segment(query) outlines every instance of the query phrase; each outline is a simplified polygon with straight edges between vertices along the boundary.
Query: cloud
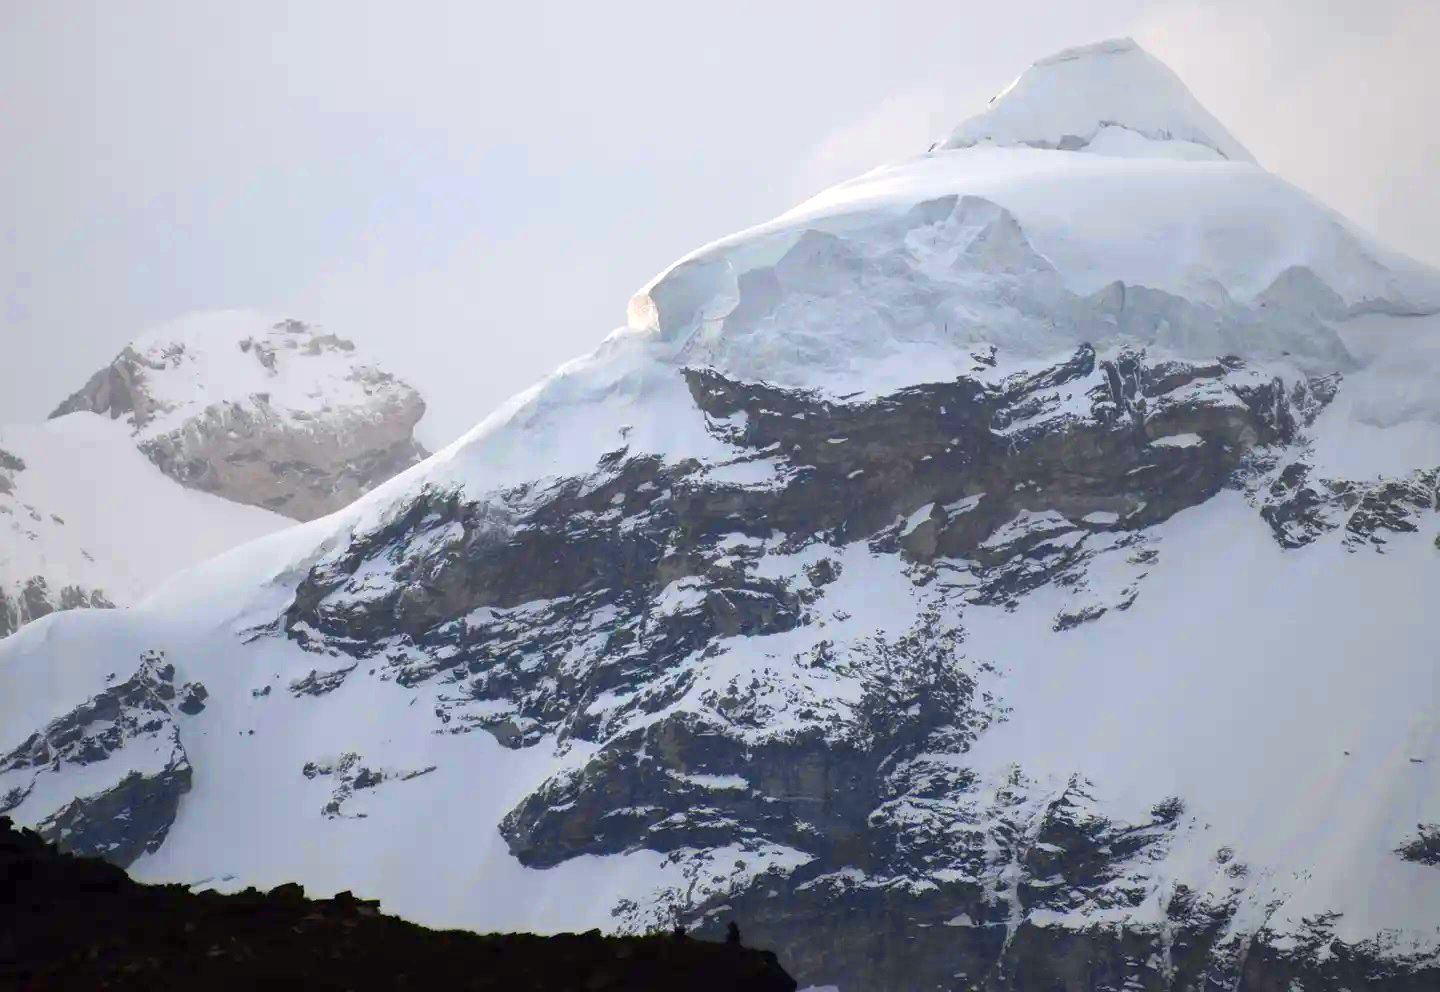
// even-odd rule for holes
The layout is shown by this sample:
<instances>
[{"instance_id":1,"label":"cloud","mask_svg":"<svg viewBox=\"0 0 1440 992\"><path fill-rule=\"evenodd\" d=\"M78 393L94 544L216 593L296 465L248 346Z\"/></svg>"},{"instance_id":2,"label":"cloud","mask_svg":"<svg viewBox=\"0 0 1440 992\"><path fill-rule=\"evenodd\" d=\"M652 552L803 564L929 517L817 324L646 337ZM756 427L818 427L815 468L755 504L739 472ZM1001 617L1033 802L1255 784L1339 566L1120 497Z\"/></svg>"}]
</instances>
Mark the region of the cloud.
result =
<instances>
[{"instance_id":1,"label":"cloud","mask_svg":"<svg viewBox=\"0 0 1440 992\"><path fill-rule=\"evenodd\" d=\"M1440 131L1435 95L1440 93L1440 61L1433 56L1433 39L1440 35L1440 5L1394 0L1244 0L1180 0L1155 7L1137 25L1136 38L1178 73L1197 96L1273 172L1303 188L1377 236L1385 245L1440 265Z\"/></svg>"},{"instance_id":2,"label":"cloud","mask_svg":"<svg viewBox=\"0 0 1440 992\"><path fill-rule=\"evenodd\" d=\"M798 196L807 196L836 183L863 173L883 163L923 152L948 128L945 93L938 85L924 85L893 94L861 111L858 115L836 127L823 137L797 173L795 184Z\"/></svg>"}]
</instances>

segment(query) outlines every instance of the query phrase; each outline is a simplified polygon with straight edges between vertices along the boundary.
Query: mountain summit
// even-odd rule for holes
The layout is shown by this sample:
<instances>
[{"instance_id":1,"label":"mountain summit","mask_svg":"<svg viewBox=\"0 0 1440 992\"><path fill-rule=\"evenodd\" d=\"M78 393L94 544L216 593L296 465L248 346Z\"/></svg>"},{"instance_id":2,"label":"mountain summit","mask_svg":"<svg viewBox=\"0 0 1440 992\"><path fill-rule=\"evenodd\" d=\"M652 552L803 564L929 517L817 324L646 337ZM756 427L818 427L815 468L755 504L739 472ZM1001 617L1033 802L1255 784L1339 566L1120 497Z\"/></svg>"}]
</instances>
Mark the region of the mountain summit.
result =
<instances>
[{"instance_id":1,"label":"mountain summit","mask_svg":"<svg viewBox=\"0 0 1440 992\"><path fill-rule=\"evenodd\" d=\"M990 140L942 148L837 185L774 220L697 249L655 277L632 299L626 326L501 407L454 444L333 514L254 542L192 571L133 610L47 617L0 643L0 810L69 848L126 863L136 877L234 888L296 880L321 890L361 889L420 922L485 929L687 928L718 937L729 919L781 955L800 982L857 992L965 987L995 992L1337 989L1417 992L1440 984L1440 731L1432 601L1440 582L1440 274L1391 252L1234 149L1197 115L1121 113L1177 105L1175 94L1098 84L1170 79L1134 48L1111 43L1042 62L991 108ZM1132 153L1176 140L1232 157ZM1019 107L1055 128L1019 128Z\"/></svg>"},{"instance_id":2,"label":"mountain summit","mask_svg":"<svg viewBox=\"0 0 1440 992\"><path fill-rule=\"evenodd\" d=\"M964 148L986 143L1145 156L1227 160L1254 164L1254 158L1194 97L1174 72L1127 37L1062 51L1037 62L994 98L985 111L959 125L942 147Z\"/></svg>"},{"instance_id":3,"label":"mountain summit","mask_svg":"<svg viewBox=\"0 0 1440 992\"><path fill-rule=\"evenodd\" d=\"M352 341L293 318L280 319L249 311L214 311L189 315L146 331L53 412L52 419L83 410L127 422L137 446L160 470L181 484L306 521L339 508L377 484L420 461L427 453L412 436L426 406L413 387L361 359Z\"/></svg>"}]
</instances>

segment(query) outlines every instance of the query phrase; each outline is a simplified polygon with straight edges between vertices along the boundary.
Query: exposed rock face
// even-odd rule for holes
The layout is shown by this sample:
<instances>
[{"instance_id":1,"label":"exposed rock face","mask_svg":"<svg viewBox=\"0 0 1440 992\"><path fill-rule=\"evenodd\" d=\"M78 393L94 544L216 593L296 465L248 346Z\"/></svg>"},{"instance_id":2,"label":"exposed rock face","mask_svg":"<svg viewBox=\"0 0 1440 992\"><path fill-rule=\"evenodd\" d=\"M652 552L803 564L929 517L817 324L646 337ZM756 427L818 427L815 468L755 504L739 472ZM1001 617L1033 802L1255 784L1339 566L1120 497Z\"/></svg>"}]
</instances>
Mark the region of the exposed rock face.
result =
<instances>
[{"instance_id":1,"label":"exposed rock face","mask_svg":"<svg viewBox=\"0 0 1440 992\"><path fill-rule=\"evenodd\" d=\"M0 984L22 988L192 989L252 989L265 986L347 989L442 988L462 990L633 990L714 992L792 992L797 986L769 952L670 936L603 938L598 932L541 937L521 934L483 936L459 931L432 931L380 913L378 901L358 899L346 890L329 899L306 899L303 887L289 882L263 894L252 888L233 895L190 891L184 886L136 885L114 864L63 855L31 831L16 831L8 817L0 817L0 876L16 911L0 943Z\"/></svg>"},{"instance_id":2,"label":"exposed rock face","mask_svg":"<svg viewBox=\"0 0 1440 992\"><path fill-rule=\"evenodd\" d=\"M133 674L43 727L0 760L0 812L15 811L36 822L41 836L74 853L102 857L126 867L144 852L159 850L173 821L182 795L190 789L191 769L172 710L176 697L173 668L159 652L148 653ZM89 791L64 800L45 787L48 781L83 767Z\"/></svg>"},{"instance_id":3,"label":"exposed rock face","mask_svg":"<svg viewBox=\"0 0 1440 992\"><path fill-rule=\"evenodd\" d=\"M1304 547L1326 533L1344 528L1347 548L1383 547L1385 533L1417 532L1424 517L1440 508L1440 470L1416 470L1407 479L1358 482L1340 479L1315 479L1313 469L1303 461L1294 461L1285 466L1262 493L1256 494L1262 503L1262 515L1270 525L1278 542L1288 548Z\"/></svg>"},{"instance_id":4,"label":"exposed rock face","mask_svg":"<svg viewBox=\"0 0 1440 992\"><path fill-rule=\"evenodd\" d=\"M0 586L0 637L8 636L24 624L59 610L86 608L113 608L115 604L110 601L103 590L87 590L77 585L67 585L60 588L57 594L53 593L45 576L35 575L23 581L13 596Z\"/></svg>"},{"instance_id":5,"label":"exposed rock face","mask_svg":"<svg viewBox=\"0 0 1440 992\"><path fill-rule=\"evenodd\" d=\"M354 752L347 752L335 760L308 761L301 770L306 779L327 778L335 783L333 792L323 808L323 814L328 818L348 816L364 819L368 814L346 812L343 808L346 801L358 790L373 789L388 780L408 781L434 771L436 766L430 765L422 768L406 770L381 768L373 769L362 763L362 757Z\"/></svg>"},{"instance_id":6,"label":"exposed rock face","mask_svg":"<svg viewBox=\"0 0 1440 992\"><path fill-rule=\"evenodd\" d=\"M370 656L398 637L462 648L454 657L508 642L512 613L528 602L579 599L561 614L525 615L526 644L553 622L579 637L572 615L607 606L648 614L643 636L666 654L680 655L716 636L783 631L798 624L836 574L834 561L818 556L801 575L772 579L752 574L763 549L744 546L779 531L785 553L865 541L875 550L897 552L918 566L967 561L969 600L999 604L1081 566L1097 553L1144 546L1144 528L1217 493L1256 446L1285 442L1323 407L1327 395L1305 380L1291 386L1251 371L1239 359L1206 365L1147 361L1142 351L1100 360L1088 345L1063 364L991 385L977 378L910 388L869 402L847 403L700 370L683 373L716 438L736 452L723 464L690 460L671 465L620 448L606 455L591 476L523 486L476 504L442 492L429 492L386 524L321 562L300 585L284 622L294 638ZM677 579L698 591L683 604L654 603L652 598ZM606 648L607 657L645 650L638 633ZM735 473L757 470L765 476L760 484L727 481ZM434 676L434 666L404 673L409 682ZM520 678L509 667L488 677Z\"/></svg>"},{"instance_id":7,"label":"exposed rock face","mask_svg":"<svg viewBox=\"0 0 1440 992\"><path fill-rule=\"evenodd\" d=\"M411 432L426 408L417 392L393 376L359 361L352 342L297 320L270 321L252 314L216 314L153 330L130 345L54 411L52 418L82 410L128 420L141 451L161 470L182 484L305 520L331 512L426 456Z\"/></svg>"},{"instance_id":8,"label":"exposed rock face","mask_svg":"<svg viewBox=\"0 0 1440 992\"><path fill-rule=\"evenodd\" d=\"M305 577L280 625L296 643L331 659L296 692L331 692L361 668L415 689L438 682L437 727L452 734L483 728L508 748L574 740L590 756L525 796L500 825L512 852L529 866L642 849L665 851L684 880L649 904L617 907L623 925L641 929L680 919L716 934L732 914L785 954L802 982L845 979L845 989L1284 989L1290 984L1418 990L1438 975L1433 957L1406 959L1387 946L1350 946L1314 931L1330 956L1314 957L1240 918L1255 895L1251 869L1226 848L1213 856L1230 889L1200 893L1157 872L1177 835L1203 829L1178 798L1155 794L1149 819L1119 823L1093 810L1089 782L1076 776L1058 790L1017 768L988 781L963 755L1006 710L989 664L967 655L956 603L1009 608L1037 589L1069 590L1053 628L1060 633L1133 605L1160 550L1146 529L1228 487L1248 493L1284 548L1296 544L1274 494L1293 492L1294 467L1277 461L1334 396L1334 378L1281 381L1233 358L1207 363L1150 360L1142 350L1102 356L1086 345L1065 362L994 381L982 352L971 376L852 403L695 369L684 370L691 396L733 458L669 463L616 448L588 475L517 487L477 503L435 490L323 559ZM917 617L903 636L823 637L792 660L724 675L728 642L844 623L828 600L857 549L908 561ZM1372 549L1434 507L1434 473L1420 473L1411 484L1351 483L1350 538ZM1138 911L1161 899L1165 921L1116 929L1088 920ZM352 784L343 778L325 815L337 816ZM359 758L349 754L335 768L353 779Z\"/></svg>"}]
</instances>

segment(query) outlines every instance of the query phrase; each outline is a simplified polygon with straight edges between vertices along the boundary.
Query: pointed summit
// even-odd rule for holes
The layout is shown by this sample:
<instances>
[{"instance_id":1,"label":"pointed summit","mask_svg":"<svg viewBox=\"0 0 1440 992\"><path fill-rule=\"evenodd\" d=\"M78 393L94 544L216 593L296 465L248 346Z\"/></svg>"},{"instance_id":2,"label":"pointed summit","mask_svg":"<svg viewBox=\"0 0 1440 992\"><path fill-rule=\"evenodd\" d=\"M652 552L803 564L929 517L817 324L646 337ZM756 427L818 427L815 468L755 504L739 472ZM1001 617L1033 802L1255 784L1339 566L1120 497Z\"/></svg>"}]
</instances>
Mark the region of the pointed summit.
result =
<instances>
[{"instance_id":1,"label":"pointed summit","mask_svg":"<svg viewBox=\"0 0 1440 992\"><path fill-rule=\"evenodd\" d=\"M1255 158L1197 101L1177 75L1128 37L1065 50L1037 62L991 101L985 111L961 124L941 147L964 148L986 143L1004 146L1024 145L1033 147L1175 157L1209 157L1209 152L1228 160L1253 163ZM1167 147L1150 143L1176 143Z\"/></svg>"}]
</instances>

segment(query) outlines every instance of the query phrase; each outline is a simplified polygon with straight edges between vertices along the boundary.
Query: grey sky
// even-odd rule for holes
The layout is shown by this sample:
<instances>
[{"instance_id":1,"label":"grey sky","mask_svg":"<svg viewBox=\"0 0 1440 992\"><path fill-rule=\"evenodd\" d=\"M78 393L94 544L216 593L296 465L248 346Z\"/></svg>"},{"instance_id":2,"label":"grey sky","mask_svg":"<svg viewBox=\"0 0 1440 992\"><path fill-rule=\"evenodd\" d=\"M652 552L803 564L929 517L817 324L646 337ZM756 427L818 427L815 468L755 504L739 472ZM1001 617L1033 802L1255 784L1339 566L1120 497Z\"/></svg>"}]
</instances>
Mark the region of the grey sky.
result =
<instances>
[{"instance_id":1,"label":"grey sky","mask_svg":"<svg viewBox=\"0 0 1440 992\"><path fill-rule=\"evenodd\" d=\"M38 419L143 327L193 309L248 306L321 321L354 338L428 394L427 442L444 442L558 363L588 349L622 320L629 293L680 253L770 216L829 183L918 150L975 110L1030 62L1059 48L1128 33L1167 62L1267 167L1305 188L1397 248L1440 263L1440 129L1432 127L1440 67L1429 48L1440 32L1440 5L1378 0L1140 0L856 3L463 3L281 2L0 0L0 154L6 170L0 224L0 422Z\"/></svg>"}]
</instances>

